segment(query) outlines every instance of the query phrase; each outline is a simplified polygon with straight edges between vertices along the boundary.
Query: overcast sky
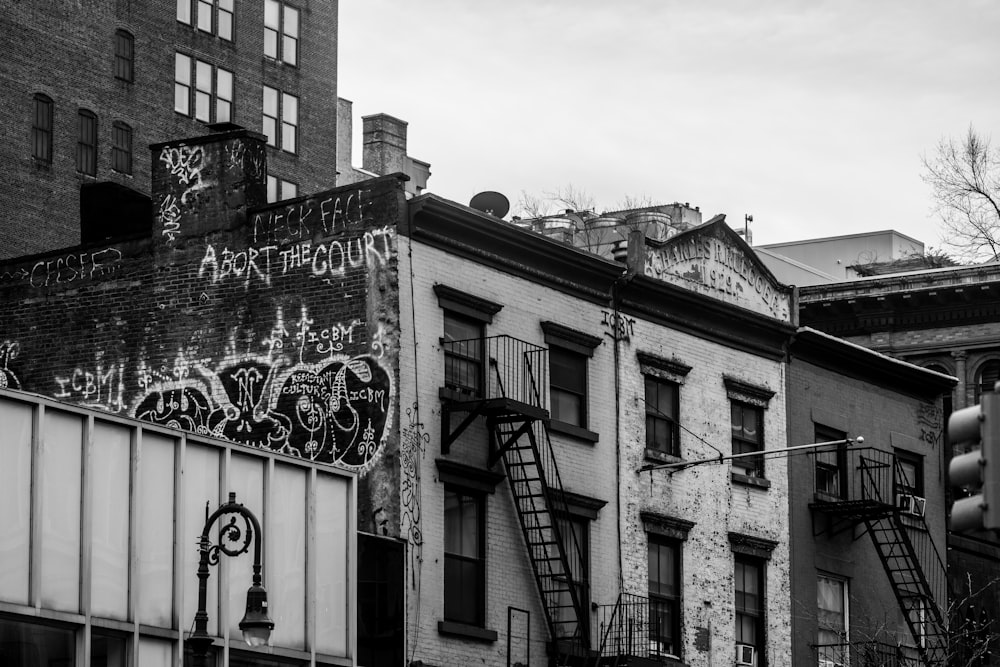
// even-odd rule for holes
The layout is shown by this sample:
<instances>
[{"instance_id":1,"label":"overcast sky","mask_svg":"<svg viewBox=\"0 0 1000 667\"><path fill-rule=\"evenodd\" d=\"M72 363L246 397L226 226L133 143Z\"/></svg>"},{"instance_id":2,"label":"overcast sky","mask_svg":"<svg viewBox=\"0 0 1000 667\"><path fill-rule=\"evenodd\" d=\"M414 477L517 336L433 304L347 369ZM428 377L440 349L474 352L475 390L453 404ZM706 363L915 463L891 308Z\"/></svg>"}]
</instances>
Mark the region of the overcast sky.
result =
<instances>
[{"instance_id":1,"label":"overcast sky","mask_svg":"<svg viewBox=\"0 0 1000 667\"><path fill-rule=\"evenodd\" d=\"M647 197L659 203L678 201L700 206L705 219L722 212L735 227L750 212L755 245L892 228L937 247L941 237L930 211L929 191L921 180L921 156L946 135L961 136L971 124L1000 143L1000 3L993 0L616 0L410 0L340 0L338 95L354 102L355 164L360 166L360 116L383 112L408 121L408 153L431 164L430 192L466 205L479 190L504 192L515 208L522 191L538 195L571 185L592 195L599 209L613 209L627 197Z\"/></svg>"}]
</instances>

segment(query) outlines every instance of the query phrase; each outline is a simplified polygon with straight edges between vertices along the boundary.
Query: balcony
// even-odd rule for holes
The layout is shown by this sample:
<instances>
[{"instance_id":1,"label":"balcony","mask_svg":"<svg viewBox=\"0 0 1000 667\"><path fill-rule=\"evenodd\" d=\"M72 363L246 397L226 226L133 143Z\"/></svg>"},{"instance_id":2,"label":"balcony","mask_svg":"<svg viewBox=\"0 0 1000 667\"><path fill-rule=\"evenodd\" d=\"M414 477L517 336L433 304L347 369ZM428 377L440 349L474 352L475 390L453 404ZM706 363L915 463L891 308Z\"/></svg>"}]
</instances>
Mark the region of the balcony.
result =
<instances>
[{"instance_id":1,"label":"balcony","mask_svg":"<svg viewBox=\"0 0 1000 667\"><path fill-rule=\"evenodd\" d=\"M675 644L680 638L676 636L670 637L677 631L672 626L669 605L640 595L622 593L616 604L598 606L594 636L600 643L600 665L626 665L637 667L648 665L683 664L674 651L679 652Z\"/></svg>"},{"instance_id":2,"label":"balcony","mask_svg":"<svg viewBox=\"0 0 1000 667\"><path fill-rule=\"evenodd\" d=\"M915 648L901 646L875 641L862 641L849 643L814 645L813 649L818 667L919 667L924 664Z\"/></svg>"}]
</instances>

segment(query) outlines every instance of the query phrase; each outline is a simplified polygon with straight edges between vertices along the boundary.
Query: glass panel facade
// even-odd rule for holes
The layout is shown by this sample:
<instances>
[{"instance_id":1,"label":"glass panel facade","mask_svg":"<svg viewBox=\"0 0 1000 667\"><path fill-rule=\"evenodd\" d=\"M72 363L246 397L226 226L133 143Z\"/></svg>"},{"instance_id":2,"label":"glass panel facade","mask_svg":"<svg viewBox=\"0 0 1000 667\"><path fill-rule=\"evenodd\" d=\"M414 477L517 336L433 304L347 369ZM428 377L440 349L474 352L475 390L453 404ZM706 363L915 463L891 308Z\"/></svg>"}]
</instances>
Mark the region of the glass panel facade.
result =
<instances>
[{"instance_id":1,"label":"glass panel facade","mask_svg":"<svg viewBox=\"0 0 1000 667\"><path fill-rule=\"evenodd\" d=\"M39 462L41 541L41 602L44 607L64 611L79 612L80 583L81 491L82 447L84 420L75 414L46 411L44 421L44 432Z\"/></svg>"},{"instance_id":2,"label":"glass panel facade","mask_svg":"<svg viewBox=\"0 0 1000 667\"><path fill-rule=\"evenodd\" d=\"M57 627L19 622L0 616L0 665L7 667L43 667L63 665L68 667L74 664L74 634L71 630Z\"/></svg>"},{"instance_id":3,"label":"glass panel facade","mask_svg":"<svg viewBox=\"0 0 1000 667\"><path fill-rule=\"evenodd\" d=\"M184 591L183 619L193 619L198 607L198 583L196 577L199 561L197 542L209 513L220 505L219 493L219 449L189 443L186 448L183 469L183 481L181 495L179 499L182 508L184 532L191 546L182 550L183 558L180 575L183 579ZM219 606L219 576L210 576L208 581L206 606L209 616L208 633L214 635L218 633ZM210 539L217 540L217 530L215 535L210 535Z\"/></svg>"},{"instance_id":4,"label":"glass panel facade","mask_svg":"<svg viewBox=\"0 0 1000 667\"><path fill-rule=\"evenodd\" d=\"M131 430L122 425L96 421L91 456L91 479L96 480L98 470L103 478L100 483L91 484L91 601L93 614L104 617L125 620L128 612L130 458Z\"/></svg>"},{"instance_id":5,"label":"glass panel facade","mask_svg":"<svg viewBox=\"0 0 1000 667\"><path fill-rule=\"evenodd\" d=\"M162 528L174 525L175 516L174 477L162 472L175 469L175 450L178 446L177 439L150 432L143 432L139 463L139 482L136 486L137 510L142 520L138 521L138 573L139 599L137 609L138 622L163 627L171 627L173 610L173 585L174 557L172 532ZM186 531L195 536L197 529Z\"/></svg>"},{"instance_id":6,"label":"glass panel facade","mask_svg":"<svg viewBox=\"0 0 1000 667\"><path fill-rule=\"evenodd\" d=\"M269 589L269 600L275 627L272 637L275 642L285 646L305 648L305 621L303 600L305 595L306 514L303 510L306 499L306 478L303 470L282 466L275 470L273 492L271 496L270 519L265 529L268 533L268 572L274 581L280 581L281 585Z\"/></svg>"},{"instance_id":7,"label":"glass panel facade","mask_svg":"<svg viewBox=\"0 0 1000 667\"><path fill-rule=\"evenodd\" d=\"M31 442L33 410L30 405L10 402L0 403L0 423L6 436L4 448L4 461L0 468L0 507L4 508L0 515L0 564L0 599L20 604L28 604L29 562L29 547L31 512Z\"/></svg>"},{"instance_id":8,"label":"glass panel facade","mask_svg":"<svg viewBox=\"0 0 1000 667\"><path fill-rule=\"evenodd\" d=\"M350 609L348 601L349 585L347 574L348 568L354 566L346 561L346 553L339 548L349 530L346 515L335 514L330 521L316 522L316 545L319 553L332 554L330 558L316 561L316 570L316 625L317 651L334 655L344 655L349 647L351 626ZM341 480L328 476L318 476L315 501L319 507L353 507L350 487Z\"/></svg>"}]
</instances>

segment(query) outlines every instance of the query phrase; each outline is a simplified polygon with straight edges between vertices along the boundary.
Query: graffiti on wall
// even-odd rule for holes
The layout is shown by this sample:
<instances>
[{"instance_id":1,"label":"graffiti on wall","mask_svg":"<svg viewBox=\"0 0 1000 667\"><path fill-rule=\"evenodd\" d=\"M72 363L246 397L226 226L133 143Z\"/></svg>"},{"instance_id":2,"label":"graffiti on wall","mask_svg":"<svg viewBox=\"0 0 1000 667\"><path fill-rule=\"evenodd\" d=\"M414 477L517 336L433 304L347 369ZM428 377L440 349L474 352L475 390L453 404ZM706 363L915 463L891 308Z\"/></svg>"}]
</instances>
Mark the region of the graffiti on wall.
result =
<instances>
[{"instance_id":1,"label":"graffiti on wall","mask_svg":"<svg viewBox=\"0 0 1000 667\"><path fill-rule=\"evenodd\" d=\"M380 354L347 354L348 346L361 341L361 321L318 322L303 305L295 320L286 322L282 308L278 308L268 335L258 341L262 351L237 353L239 333L235 327L222 360L214 361L195 343L180 347L171 361L155 366L142 357L136 364L101 359L100 353L93 364L76 367L66 375L56 375L54 397L111 412L129 414L138 419L324 463L335 464L364 472L375 462L384 445L391 424L395 400L392 376ZM18 388L22 387L10 364L21 350L17 342L5 341L0 346L0 387ZM192 341L201 339L204 331L192 331ZM381 354L387 343L383 336L377 343Z\"/></svg>"},{"instance_id":2,"label":"graffiti on wall","mask_svg":"<svg viewBox=\"0 0 1000 667\"><path fill-rule=\"evenodd\" d=\"M920 426L921 434L920 439L934 447L940 443L942 435L943 411L941 407L934 403L924 402L919 405L917 409L917 422Z\"/></svg>"},{"instance_id":3,"label":"graffiti on wall","mask_svg":"<svg viewBox=\"0 0 1000 667\"><path fill-rule=\"evenodd\" d=\"M252 243L257 246L297 242L313 238L318 235L329 236L362 226L370 227L371 190L360 189L323 198L316 197L303 202L269 210L255 215L252 222Z\"/></svg>"},{"instance_id":4,"label":"graffiti on wall","mask_svg":"<svg viewBox=\"0 0 1000 667\"><path fill-rule=\"evenodd\" d=\"M601 311L603 317L602 324L605 328L605 333L613 340L629 342L634 332L635 319L621 314L616 311L605 311Z\"/></svg>"},{"instance_id":5,"label":"graffiti on wall","mask_svg":"<svg viewBox=\"0 0 1000 667\"><path fill-rule=\"evenodd\" d=\"M207 186L202 177L202 171L205 165L205 155L203 149L199 146L192 147L184 144L180 144L174 147L167 147L160 153L160 160L166 168L184 188L180 198L181 204L187 205L190 197Z\"/></svg>"},{"instance_id":6,"label":"graffiti on wall","mask_svg":"<svg viewBox=\"0 0 1000 667\"><path fill-rule=\"evenodd\" d=\"M420 476L421 460L430 441L430 435L424 429L424 425L419 420L418 405L415 403L405 411L409 421L400 431L400 457L401 479L400 491L402 534L410 547L412 584L415 588L419 575L423 540L421 527L420 488Z\"/></svg>"},{"instance_id":7,"label":"graffiti on wall","mask_svg":"<svg viewBox=\"0 0 1000 667\"><path fill-rule=\"evenodd\" d=\"M317 243L308 240L286 247L267 245L231 250L227 247L218 248L212 244L207 244L205 253L200 263L198 275L207 279L213 284L231 280L242 280L246 286L252 281L258 281L270 287L272 276L282 276L295 272L303 272L315 278L327 280L343 277L349 270L384 266L393 258L393 239L396 231L390 227L368 230L354 238Z\"/></svg>"},{"instance_id":8,"label":"graffiti on wall","mask_svg":"<svg viewBox=\"0 0 1000 667\"><path fill-rule=\"evenodd\" d=\"M33 288L48 287L70 283L85 279L114 276L120 269L122 254L117 248L109 247L100 250L70 253L39 260L32 265L30 269L23 267L0 274L0 282L26 282Z\"/></svg>"},{"instance_id":9,"label":"graffiti on wall","mask_svg":"<svg viewBox=\"0 0 1000 667\"><path fill-rule=\"evenodd\" d=\"M9 364L18 356L19 350L19 344L15 341L4 340L0 347L0 388L9 389L20 389L20 382Z\"/></svg>"}]
</instances>

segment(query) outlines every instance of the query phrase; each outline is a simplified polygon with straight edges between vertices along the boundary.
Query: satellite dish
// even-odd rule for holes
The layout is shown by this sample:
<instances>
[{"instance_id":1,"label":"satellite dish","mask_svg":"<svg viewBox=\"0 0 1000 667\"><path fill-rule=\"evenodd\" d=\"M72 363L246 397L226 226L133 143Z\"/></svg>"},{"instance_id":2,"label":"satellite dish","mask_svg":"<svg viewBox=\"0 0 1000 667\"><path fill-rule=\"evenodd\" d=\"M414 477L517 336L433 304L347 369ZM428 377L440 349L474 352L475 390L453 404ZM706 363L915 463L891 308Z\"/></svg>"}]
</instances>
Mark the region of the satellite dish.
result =
<instances>
[{"instance_id":1,"label":"satellite dish","mask_svg":"<svg viewBox=\"0 0 1000 667\"><path fill-rule=\"evenodd\" d=\"M473 196L469 204L471 208L476 209L498 218L502 218L509 212L510 204L506 196L498 192L490 191L484 191Z\"/></svg>"}]
</instances>

